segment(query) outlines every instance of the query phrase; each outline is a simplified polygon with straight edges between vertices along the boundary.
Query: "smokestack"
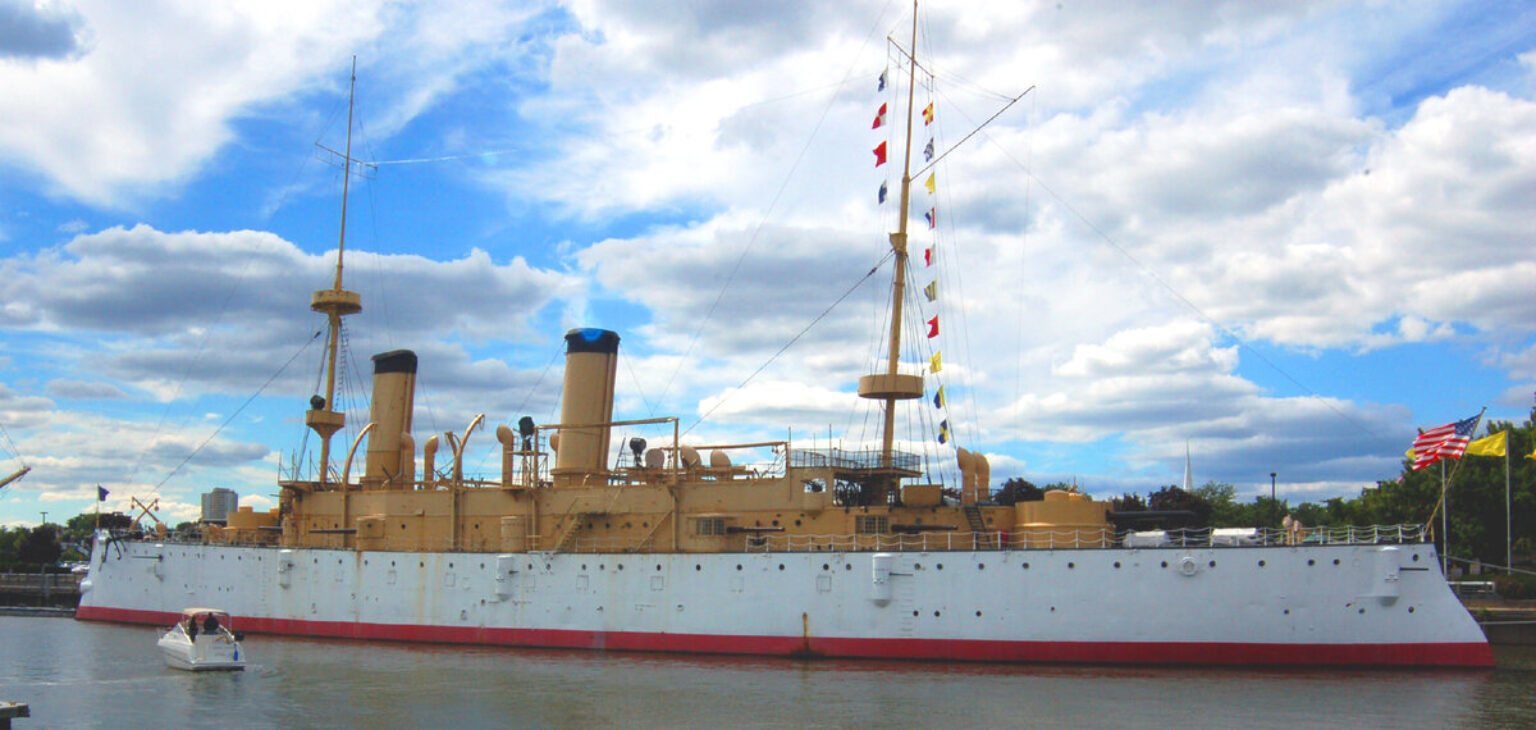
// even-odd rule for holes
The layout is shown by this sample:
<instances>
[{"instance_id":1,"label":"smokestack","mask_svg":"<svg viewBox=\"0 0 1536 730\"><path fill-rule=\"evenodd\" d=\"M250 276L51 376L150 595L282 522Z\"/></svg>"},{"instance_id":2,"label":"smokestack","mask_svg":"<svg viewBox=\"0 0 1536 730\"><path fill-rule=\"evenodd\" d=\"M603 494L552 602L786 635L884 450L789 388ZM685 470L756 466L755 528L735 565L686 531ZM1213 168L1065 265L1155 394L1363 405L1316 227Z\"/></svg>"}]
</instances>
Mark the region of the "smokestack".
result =
<instances>
[{"instance_id":1,"label":"smokestack","mask_svg":"<svg viewBox=\"0 0 1536 730\"><path fill-rule=\"evenodd\" d=\"M611 331L593 328L571 329L565 336L567 351L562 399L561 423L574 425L606 423L612 420L613 399L619 336ZM584 428L565 428L560 430L554 476L573 475L604 471L610 440L610 430L606 425Z\"/></svg>"},{"instance_id":2,"label":"smokestack","mask_svg":"<svg viewBox=\"0 0 1536 730\"><path fill-rule=\"evenodd\" d=\"M376 425L370 434L366 460L366 470L361 482L364 489L394 486L385 483L397 480L402 473L401 454L401 437L411 431L415 379L417 368L417 356L409 350L398 350L373 355L375 369L370 420Z\"/></svg>"}]
</instances>

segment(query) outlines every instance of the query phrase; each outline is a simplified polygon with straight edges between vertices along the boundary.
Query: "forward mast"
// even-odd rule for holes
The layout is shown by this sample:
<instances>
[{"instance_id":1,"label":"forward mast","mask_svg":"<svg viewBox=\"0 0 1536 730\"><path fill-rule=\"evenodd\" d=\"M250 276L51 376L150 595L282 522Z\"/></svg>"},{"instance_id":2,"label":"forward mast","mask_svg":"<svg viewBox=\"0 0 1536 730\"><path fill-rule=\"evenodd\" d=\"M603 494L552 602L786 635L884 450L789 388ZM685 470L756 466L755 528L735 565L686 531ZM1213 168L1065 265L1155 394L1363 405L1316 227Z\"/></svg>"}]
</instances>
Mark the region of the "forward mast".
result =
<instances>
[{"instance_id":1,"label":"forward mast","mask_svg":"<svg viewBox=\"0 0 1536 730\"><path fill-rule=\"evenodd\" d=\"M342 289L347 207L352 160L350 153L356 78L356 60L354 56L350 81L346 146L343 161L343 190L338 247L333 288L315 291L312 296L311 309L326 315L328 322L328 339L326 352L325 395L311 397L311 409L306 412L305 423L321 437L319 487L324 489L329 479L330 449L332 436L345 426L345 413L334 410L336 371L342 317L360 312L362 308L359 294Z\"/></svg>"}]
</instances>

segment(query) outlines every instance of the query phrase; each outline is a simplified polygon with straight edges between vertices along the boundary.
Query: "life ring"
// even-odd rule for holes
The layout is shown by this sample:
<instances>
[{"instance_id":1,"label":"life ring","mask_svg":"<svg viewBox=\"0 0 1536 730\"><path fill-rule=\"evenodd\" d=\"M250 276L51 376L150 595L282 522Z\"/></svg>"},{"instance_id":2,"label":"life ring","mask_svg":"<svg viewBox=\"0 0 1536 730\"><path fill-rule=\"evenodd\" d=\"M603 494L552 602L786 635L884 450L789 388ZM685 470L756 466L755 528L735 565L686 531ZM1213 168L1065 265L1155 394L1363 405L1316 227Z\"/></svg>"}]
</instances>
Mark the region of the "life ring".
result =
<instances>
[{"instance_id":1,"label":"life ring","mask_svg":"<svg viewBox=\"0 0 1536 730\"><path fill-rule=\"evenodd\" d=\"M1198 571L1198 565L1195 560L1191 557L1186 556L1180 560L1178 571L1186 577L1193 577Z\"/></svg>"}]
</instances>

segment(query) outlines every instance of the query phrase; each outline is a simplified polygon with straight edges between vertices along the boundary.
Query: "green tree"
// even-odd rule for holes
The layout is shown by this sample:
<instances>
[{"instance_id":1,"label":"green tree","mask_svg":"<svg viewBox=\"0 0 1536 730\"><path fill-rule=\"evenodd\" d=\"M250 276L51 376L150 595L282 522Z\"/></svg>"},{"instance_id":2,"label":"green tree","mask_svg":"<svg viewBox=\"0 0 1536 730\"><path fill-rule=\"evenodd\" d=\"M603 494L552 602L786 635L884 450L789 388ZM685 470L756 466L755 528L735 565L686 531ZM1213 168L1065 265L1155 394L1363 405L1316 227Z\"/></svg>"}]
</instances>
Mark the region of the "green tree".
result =
<instances>
[{"instance_id":1,"label":"green tree","mask_svg":"<svg viewBox=\"0 0 1536 730\"><path fill-rule=\"evenodd\" d=\"M57 563L62 551L56 526L51 524L44 524L30 530L19 546L18 553L18 561L24 567L33 569Z\"/></svg>"},{"instance_id":2,"label":"green tree","mask_svg":"<svg viewBox=\"0 0 1536 730\"><path fill-rule=\"evenodd\" d=\"M1211 480L1193 490L1193 495L1203 500L1210 505L1211 513L1209 524L1213 527L1245 527L1259 524L1255 515L1254 505L1239 503L1236 499L1236 487L1229 483Z\"/></svg>"},{"instance_id":3,"label":"green tree","mask_svg":"<svg viewBox=\"0 0 1536 730\"><path fill-rule=\"evenodd\" d=\"M1212 513L1212 506L1198 495L1185 491L1178 487L1170 485L1150 494L1147 500L1148 507L1155 511L1172 510L1192 512L1193 516L1191 527L1201 527L1209 525Z\"/></svg>"},{"instance_id":4,"label":"green tree","mask_svg":"<svg viewBox=\"0 0 1536 730\"><path fill-rule=\"evenodd\" d=\"M1147 506L1144 500L1138 495L1134 493L1123 493L1121 497L1112 500L1112 510L1120 512L1147 511Z\"/></svg>"},{"instance_id":5,"label":"green tree","mask_svg":"<svg viewBox=\"0 0 1536 730\"><path fill-rule=\"evenodd\" d=\"M1019 502L1036 501L1043 499L1044 491L1025 479L1016 477L1006 480L996 496L997 502L1002 505L1012 505Z\"/></svg>"},{"instance_id":6,"label":"green tree","mask_svg":"<svg viewBox=\"0 0 1536 730\"><path fill-rule=\"evenodd\" d=\"M0 569L7 570L14 570L19 567L20 559L20 547L29 531L25 528L0 528Z\"/></svg>"}]
</instances>

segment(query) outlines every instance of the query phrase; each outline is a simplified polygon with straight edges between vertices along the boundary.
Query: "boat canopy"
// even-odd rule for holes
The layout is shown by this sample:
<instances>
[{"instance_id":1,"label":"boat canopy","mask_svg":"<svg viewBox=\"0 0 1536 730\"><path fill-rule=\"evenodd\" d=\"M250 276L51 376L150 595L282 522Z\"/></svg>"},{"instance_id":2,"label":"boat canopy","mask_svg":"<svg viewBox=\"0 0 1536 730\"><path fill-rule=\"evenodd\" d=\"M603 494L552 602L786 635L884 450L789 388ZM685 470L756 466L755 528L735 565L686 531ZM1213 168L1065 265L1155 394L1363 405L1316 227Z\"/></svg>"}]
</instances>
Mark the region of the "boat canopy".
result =
<instances>
[{"instance_id":1,"label":"boat canopy","mask_svg":"<svg viewBox=\"0 0 1536 730\"><path fill-rule=\"evenodd\" d=\"M227 618L229 614L224 610L213 608L204 608L195 607L191 608L184 608L182 611L182 619L205 616L211 614L221 618Z\"/></svg>"}]
</instances>

